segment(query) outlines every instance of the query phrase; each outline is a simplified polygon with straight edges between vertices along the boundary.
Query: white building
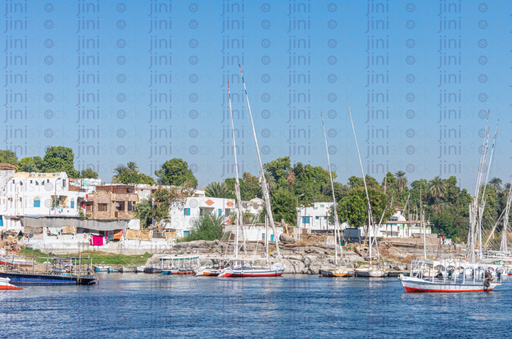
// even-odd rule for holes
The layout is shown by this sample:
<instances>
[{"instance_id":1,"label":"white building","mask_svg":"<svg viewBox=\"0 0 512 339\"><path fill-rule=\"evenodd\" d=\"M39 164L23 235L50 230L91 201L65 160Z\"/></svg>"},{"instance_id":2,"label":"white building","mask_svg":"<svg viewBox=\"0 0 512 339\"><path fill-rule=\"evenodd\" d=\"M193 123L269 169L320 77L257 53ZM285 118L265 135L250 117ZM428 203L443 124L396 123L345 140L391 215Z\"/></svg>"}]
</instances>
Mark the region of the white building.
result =
<instances>
[{"instance_id":1,"label":"white building","mask_svg":"<svg viewBox=\"0 0 512 339\"><path fill-rule=\"evenodd\" d=\"M235 200L233 199L202 197L189 197L186 201L182 209L178 208L171 208L169 215L170 215L171 223L162 223L162 228L175 230L177 233L177 237L183 237L189 234L192 227L200 215L207 213L213 214L224 217L226 221L229 220L231 213L235 211Z\"/></svg>"},{"instance_id":2,"label":"white building","mask_svg":"<svg viewBox=\"0 0 512 339\"><path fill-rule=\"evenodd\" d=\"M10 164L2 163L0 163L0 196L6 195L5 194L5 188L10 177L16 173L17 171L17 167Z\"/></svg>"},{"instance_id":3,"label":"white building","mask_svg":"<svg viewBox=\"0 0 512 339\"><path fill-rule=\"evenodd\" d=\"M418 237L422 237L424 231L422 226L419 220L413 221L407 221L405 217L402 215L402 211L398 211L390 217L389 221L383 222L380 226L375 224L375 235L378 237L402 237L407 238ZM432 233L431 228L427 220L427 224L425 228L425 233L428 237ZM364 236L366 227L364 226L359 227L362 236ZM369 235L374 236L374 233L372 229L369 230Z\"/></svg>"},{"instance_id":4,"label":"white building","mask_svg":"<svg viewBox=\"0 0 512 339\"><path fill-rule=\"evenodd\" d=\"M80 202L86 198L86 193L69 190L69 181L66 172L54 173L38 173L18 172L11 176L5 187L5 194L0 197L0 229L6 230L11 229L21 230L22 224L20 219L27 216L78 217L80 214Z\"/></svg>"},{"instance_id":5,"label":"white building","mask_svg":"<svg viewBox=\"0 0 512 339\"><path fill-rule=\"evenodd\" d=\"M299 229L308 229L321 230L334 229L334 224L329 223L329 217L331 210L333 206L333 202L318 202L313 204L313 206L307 207L297 207L297 222Z\"/></svg>"}]
</instances>

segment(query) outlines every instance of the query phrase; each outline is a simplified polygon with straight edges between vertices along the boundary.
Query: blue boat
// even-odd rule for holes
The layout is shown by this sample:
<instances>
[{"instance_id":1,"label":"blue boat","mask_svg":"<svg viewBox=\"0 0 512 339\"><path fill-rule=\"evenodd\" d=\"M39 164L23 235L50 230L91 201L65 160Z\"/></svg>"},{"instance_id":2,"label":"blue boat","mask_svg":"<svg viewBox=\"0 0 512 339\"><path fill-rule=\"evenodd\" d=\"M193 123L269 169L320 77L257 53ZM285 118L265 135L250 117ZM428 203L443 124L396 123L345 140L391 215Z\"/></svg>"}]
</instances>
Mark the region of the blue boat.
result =
<instances>
[{"instance_id":1,"label":"blue boat","mask_svg":"<svg viewBox=\"0 0 512 339\"><path fill-rule=\"evenodd\" d=\"M69 274L63 274L59 275L49 274L27 273L23 273L11 272L0 272L0 278L9 278L11 283L15 285L22 284L52 285L68 284L87 285L94 284L96 281L96 277L93 275L77 276Z\"/></svg>"},{"instance_id":2,"label":"blue boat","mask_svg":"<svg viewBox=\"0 0 512 339\"><path fill-rule=\"evenodd\" d=\"M97 272L108 272L110 268L110 266L107 266L103 265L101 266L92 266L94 267L94 271Z\"/></svg>"}]
</instances>

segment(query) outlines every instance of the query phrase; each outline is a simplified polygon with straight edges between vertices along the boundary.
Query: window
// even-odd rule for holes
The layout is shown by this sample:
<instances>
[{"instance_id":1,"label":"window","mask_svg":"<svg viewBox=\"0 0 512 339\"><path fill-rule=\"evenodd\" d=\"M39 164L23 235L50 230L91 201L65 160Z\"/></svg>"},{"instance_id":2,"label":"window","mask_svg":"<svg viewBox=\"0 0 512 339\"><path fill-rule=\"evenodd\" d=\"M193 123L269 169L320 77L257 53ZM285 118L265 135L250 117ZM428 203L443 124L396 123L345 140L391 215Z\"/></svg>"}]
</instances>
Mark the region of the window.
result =
<instances>
[{"instance_id":1,"label":"window","mask_svg":"<svg viewBox=\"0 0 512 339\"><path fill-rule=\"evenodd\" d=\"M34 183L32 182L34 181L30 180L30 184Z\"/></svg>"},{"instance_id":2,"label":"window","mask_svg":"<svg viewBox=\"0 0 512 339\"><path fill-rule=\"evenodd\" d=\"M39 197L35 197L34 200L34 206L35 208L39 208L40 206L40 199Z\"/></svg>"},{"instance_id":3,"label":"window","mask_svg":"<svg viewBox=\"0 0 512 339\"><path fill-rule=\"evenodd\" d=\"M302 223L305 224L310 224L310 217L302 217Z\"/></svg>"},{"instance_id":4,"label":"window","mask_svg":"<svg viewBox=\"0 0 512 339\"><path fill-rule=\"evenodd\" d=\"M190 208L185 208L184 211L184 215L186 216L190 216Z\"/></svg>"},{"instance_id":5,"label":"window","mask_svg":"<svg viewBox=\"0 0 512 339\"><path fill-rule=\"evenodd\" d=\"M271 235L271 241L274 241L274 235Z\"/></svg>"},{"instance_id":6,"label":"window","mask_svg":"<svg viewBox=\"0 0 512 339\"><path fill-rule=\"evenodd\" d=\"M135 202L129 201L128 202L128 211L133 211L134 209Z\"/></svg>"},{"instance_id":7,"label":"window","mask_svg":"<svg viewBox=\"0 0 512 339\"><path fill-rule=\"evenodd\" d=\"M115 202L116 210L119 211L124 211L125 209L125 202L123 201L117 201Z\"/></svg>"},{"instance_id":8,"label":"window","mask_svg":"<svg viewBox=\"0 0 512 339\"><path fill-rule=\"evenodd\" d=\"M71 203L71 208L74 209L75 207L75 203L74 198L72 198Z\"/></svg>"},{"instance_id":9,"label":"window","mask_svg":"<svg viewBox=\"0 0 512 339\"><path fill-rule=\"evenodd\" d=\"M222 209L218 209L218 216L222 216Z\"/></svg>"},{"instance_id":10,"label":"window","mask_svg":"<svg viewBox=\"0 0 512 339\"><path fill-rule=\"evenodd\" d=\"M319 216L316 216L315 219L318 220L319 220Z\"/></svg>"},{"instance_id":11,"label":"window","mask_svg":"<svg viewBox=\"0 0 512 339\"><path fill-rule=\"evenodd\" d=\"M262 240L266 239L265 238L265 233L262 233Z\"/></svg>"},{"instance_id":12,"label":"window","mask_svg":"<svg viewBox=\"0 0 512 339\"><path fill-rule=\"evenodd\" d=\"M105 211L109 210L107 208L107 204L98 204L98 211Z\"/></svg>"},{"instance_id":13,"label":"window","mask_svg":"<svg viewBox=\"0 0 512 339\"><path fill-rule=\"evenodd\" d=\"M184 236L188 236L190 233L190 231L184 231L183 234L184 232Z\"/></svg>"},{"instance_id":14,"label":"window","mask_svg":"<svg viewBox=\"0 0 512 339\"><path fill-rule=\"evenodd\" d=\"M1 215L0 218L0 227L3 227L3 219Z\"/></svg>"}]
</instances>

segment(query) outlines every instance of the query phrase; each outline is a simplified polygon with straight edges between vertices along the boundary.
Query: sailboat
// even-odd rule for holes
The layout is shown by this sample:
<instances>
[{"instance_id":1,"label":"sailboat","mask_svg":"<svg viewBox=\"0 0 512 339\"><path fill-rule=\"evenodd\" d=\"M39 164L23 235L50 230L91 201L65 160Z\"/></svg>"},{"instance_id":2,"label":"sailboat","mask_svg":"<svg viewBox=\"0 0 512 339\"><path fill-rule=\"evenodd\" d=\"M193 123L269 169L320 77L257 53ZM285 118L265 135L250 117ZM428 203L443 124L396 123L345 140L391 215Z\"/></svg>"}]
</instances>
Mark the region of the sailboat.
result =
<instances>
[{"instance_id":1,"label":"sailboat","mask_svg":"<svg viewBox=\"0 0 512 339\"><path fill-rule=\"evenodd\" d=\"M322 277L348 277L353 275L352 271L345 267L338 267L338 239L340 238L339 234L341 230L340 229L339 221L337 211L337 202L335 196L331 168L327 142L325 130L325 126L322 112L321 111L322 124L324 135L328 165L330 177L331 188L332 192L334 213L335 225L334 231L335 261L335 270L321 270L320 272ZM343 256L343 250L340 245L340 255Z\"/></svg>"},{"instance_id":2,"label":"sailboat","mask_svg":"<svg viewBox=\"0 0 512 339\"><path fill-rule=\"evenodd\" d=\"M220 278L235 277L262 277L281 276L286 268L281 262L270 265L267 255L267 263L263 266L254 266L246 264L246 260L237 260L238 247L235 250L235 265L232 267L228 267L222 270L218 277ZM275 242L277 251L277 255L280 260L281 258L278 242L277 232L274 223L271 204L268 190L268 186L265 178L257 139L253 120L245 82L241 66L239 65L241 75L250 119L261 172L260 183L262 190L268 216L271 225L275 236ZM236 149L234 149L235 161L238 208L237 215L237 220L241 220L241 202L238 179L238 167L236 157ZM228 93L232 126L233 142L235 148L235 137L230 95L228 85ZM239 223L237 222L236 234L235 238L238 242L238 231Z\"/></svg>"},{"instance_id":3,"label":"sailboat","mask_svg":"<svg viewBox=\"0 0 512 339\"><path fill-rule=\"evenodd\" d=\"M487 264L483 263L481 227L482 216L485 205L485 189L488 178L488 173L487 178L484 184L484 190L480 203L479 200L479 193L483 177L485 167L489 173L493 151L486 167L486 161L489 142L489 131L486 126L482 149L485 151L481 153L476 183L474 201L469 205L470 227L468 237L468 243L470 247L470 262L458 263L456 264L445 261L439 261L427 260L426 253L426 245L424 240L424 261L413 260L411 264L411 269L410 276L406 277L401 274L399 278L406 292L460 293L463 292L487 292L492 290L501 284L495 281L496 276L496 272L501 272L505 269L500 265ZM478 238L479 240L479 252L480 262L476 264L476 243ZM455 267L454 274L450 277L442 273L447 271L448 267ZM425 276L425 270L428 270L428 280ZM492 149L494 149L495 139L492 145ZM495 138L497 133L497 127L496 131ZM462 279L460 276L462 272Z\"/></svg>"},{"instance_id":4,"label":"sailboat","mask_svg":"<svg viewBox=\"0 0 512 339\"><path fill-rule=\"evenodd\" d=\"M372 262L372 249L374 242L377 250L377 260L379 260L380 254L379 256L378 246L373 218L369 196L368 192L367 185L359 149L355 130L351 113L350 107L348 107L351 123L357 151L364 184L365 192L367 200L368 214L368 225L367 232L369 239L369 252L370 266L356 269L355 272L358 277L384 277L388 275L387 271L381 269L379 265L377 267L373 267Z\"/></svg>"}]
</instances>

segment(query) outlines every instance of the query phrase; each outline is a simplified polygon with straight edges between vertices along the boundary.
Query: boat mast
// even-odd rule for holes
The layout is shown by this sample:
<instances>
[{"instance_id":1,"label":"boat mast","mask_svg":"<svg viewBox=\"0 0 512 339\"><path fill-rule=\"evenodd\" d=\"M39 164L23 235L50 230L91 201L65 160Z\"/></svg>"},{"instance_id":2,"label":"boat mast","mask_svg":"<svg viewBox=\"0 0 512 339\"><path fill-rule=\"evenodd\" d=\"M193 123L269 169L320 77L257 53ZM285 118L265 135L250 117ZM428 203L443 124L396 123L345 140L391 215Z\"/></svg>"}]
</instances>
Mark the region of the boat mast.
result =
<instances>
[{"instance_id":1,"label":"boat mast","mask_svg":"<svg viewBox=\"0 0 512 339\"><path fill-rule=\"evenodd\" d=\"M512 184L509 190L509 194L507 200L506 208L505 213L503 226L502 233L501 246L501 251L504 252L508 252L507 239L507 229L509 221L509 215L510 207L512 200Z\"/></svg>"},{"instance_id":2,"label":"boat mast","mask_svg":"<svg viewBox=\"0 0 512 339\"><path fill-rule=\"evenodd\" d=\"M321 111L322 124L324 135L325 144L329 170L331 187L334 206L335 229L335 262L335 266L337 266L337 247L338 249L337 241L340 229L339 224L337 210L337 205L334 190L332 175L329 155L325 129L324 121L322 112ZM341 244L340 245L340 255L342 255L343 254Z\"/></svg>"},{"instance_id":3,"label":"boat mast","mask_svg":"<svg viewBox=\"0 0 512 339\"><path fill-rule=\"evenodd\" d=\"M266 204L267 213L269 218L270 224L273 230L277 252L279 260L281 257L278 242L277 232L275 227L272 210L268 189L267 182L265 177L263 168L256 134L248 96L245 82L242 70L240 64L239 67L241 75L244 88L244 91L248 108L249 115L252 127L255 144L261 172L261 186L263 194L264 199Z\"/></svg>"},{"instance_id":4,"label":"boat mast","mask_svg":"<svg viewBox=\"0 0 512 339\"><path fill-rule=\"evenodd\" d=\"M231 124L233 143L233 149L235 168L235 193L237 201L237 217L235 235L235 249L234 253L235 255L235 259L238 259L238 245L239 229L243 224L243 220L241 220L242 215L241 212L241 203L240 190L238 169L237 158L237 154L234 125L232 110L229 81L227 82L228 88L228 95L229 105Z\"/></svg>"},{"instance_id":5,"label":"boat mast","mask_svg":"<svg viewBox=\"0 0 512 339\"><path fill-rule=\"evenodd\" d=\"M498 129L499 123L499 119L498 121L493 139L493 142L491 148L491 154L489 159L489 163L487 168L487 172L486 179L484 183L484 187L480 206L479 211L478 230L479 228L479 255L481 261L483 259L482 246L482 220L486 202L486 199L485 194L488 181L492 162L494 152L494 148L496 141L496 137Z\"/></svg>"},{"instance_id":6,"label":"boat mast","mask_svg":"<svg viewBox=\"0 0 512 339\"><path fill-rule=\"evenodd\" d=\"M350 107L348 107L351 123L354 137L358 154L359 161L362 174L368 206L368 233L370 233L370 228L373 224L373 220L370 201L364 171L361 158L357 140L355 130L351 113ZM372 242L372 238L370 234L369 241L369 245L370 265L371 263L371 256ZM375 233L374 236L375 238Z\"/></svg>"}]
</instances>

